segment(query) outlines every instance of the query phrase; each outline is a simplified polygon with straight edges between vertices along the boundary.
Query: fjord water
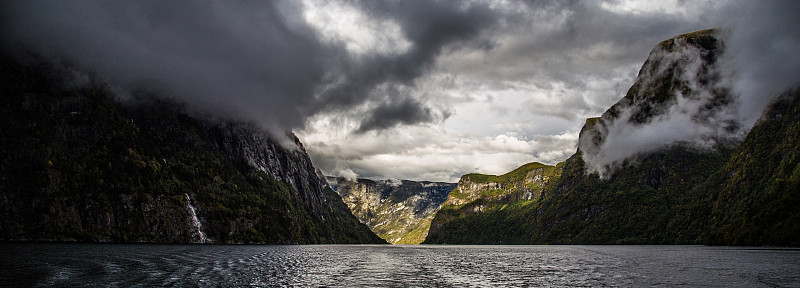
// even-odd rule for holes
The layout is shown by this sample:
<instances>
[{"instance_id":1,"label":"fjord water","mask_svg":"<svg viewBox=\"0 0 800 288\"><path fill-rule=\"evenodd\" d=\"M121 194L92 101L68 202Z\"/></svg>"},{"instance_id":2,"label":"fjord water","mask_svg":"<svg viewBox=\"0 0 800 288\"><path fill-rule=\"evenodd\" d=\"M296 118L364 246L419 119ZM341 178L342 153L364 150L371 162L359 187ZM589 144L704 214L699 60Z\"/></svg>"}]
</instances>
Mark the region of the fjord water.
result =
<instances>
[{"instance_id":1,"label":"fjord water","mask_svg":"<svg viewBox=\"0 0 800 288\"><path fill-rule=\"evenodd\" d=\"M495 287L500 286L578 286L588 287L621 286L800 287L800 250L794 249L688 246L460 246L320 245L283 246L255 245L157 245L135 244L48 244L0 243L0 286L100 286L104 287L201 286L249 287L272 286L362 286L377 287L416 286L420 287L451 286Z\"/></svg>"}]
</instances>

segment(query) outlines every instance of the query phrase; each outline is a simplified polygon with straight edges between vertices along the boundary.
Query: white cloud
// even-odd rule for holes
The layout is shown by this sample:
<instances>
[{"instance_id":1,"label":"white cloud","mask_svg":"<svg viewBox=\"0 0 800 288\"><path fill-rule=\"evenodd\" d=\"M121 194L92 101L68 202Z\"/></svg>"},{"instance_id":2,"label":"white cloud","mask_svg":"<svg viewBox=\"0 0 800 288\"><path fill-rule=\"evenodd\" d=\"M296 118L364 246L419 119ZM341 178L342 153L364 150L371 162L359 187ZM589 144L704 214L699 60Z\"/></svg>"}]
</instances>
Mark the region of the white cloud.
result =
<instances>
[{"instance_id":1,"label":"white cloud","mask_svg":"<svg viewBox=\"0 0 800 288\"><path fill-rule=\"evenodd\" d=\"M305 0L302 15L309 24L318 31L323 39L329 42L341 42L348 51L356 55L376 53L381 54L401 54L407 51L412 43L404 38L400 26L395 22L388 19L374 19L357 7L344 2L336 1L325 1Z\"/></svg>"},{"instance_id":2,"label":"white cloud","mask_svg":"<svg viewBox=\"0 0 800 288\"><path fill-rule=\"evenodd\" d=\"M661 13L682 15L699 17L697 6L704 5L702 6L716 5L727 1L713 0L694 0L689 3L685 0L612 0L610 1L603 1L600 5L600 7L609 11L622 14L628 13L633 14Z\"/></svg>"},{"instance_id":3,"label":"white cloud","mask_svg":"<svg viewBox=\"0 0 800 288\"><path fill-rule=\"evenodd\" d=\"M372 132L364 134L354 134L343 131L356 128L351 125L335 125L321 117L299 135L303 140L315 164L327 174L336 175L344 171L356 173L361 177L377 179L400 179L446 181L455 182L461 175L474 172L493 174L503 174L525 163L536 161L548 164L555 164L565 159L575 151L578 134L566 132L558 135L538 135L528 138L510 133L488 136L465 135L436 126L426 125L407 127L398 127L380 132Z\"/></svg>"},{"instance_id":4,"label":"white cloud","mask_svg":"<svg viewBox=\"0 0 800 288\"><path fill-rule=\"evenodd\" d=\"M346 179L351 181L355 181L358 177L358 176L355 172L348 168L344 168L346 169L334 170L333 173L335 174Z\"/></svg>"}]
</instances>

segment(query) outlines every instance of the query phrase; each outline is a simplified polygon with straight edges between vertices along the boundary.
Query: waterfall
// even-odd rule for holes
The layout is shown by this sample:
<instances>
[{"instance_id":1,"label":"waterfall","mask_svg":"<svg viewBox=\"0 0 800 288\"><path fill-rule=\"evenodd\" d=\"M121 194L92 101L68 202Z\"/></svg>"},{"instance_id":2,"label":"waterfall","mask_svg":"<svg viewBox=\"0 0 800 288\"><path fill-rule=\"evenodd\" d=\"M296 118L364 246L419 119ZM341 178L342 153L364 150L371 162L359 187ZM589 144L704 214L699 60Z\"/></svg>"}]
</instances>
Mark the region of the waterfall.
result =
<instances>
[{"instance_id":1,"label":"waterfall","mask_svg":"<svg viewBox=\"0 0 800 288\"><path fill-rule=\"evenodd\" d=\"M196 214L196 208L191 204L191 200L188 194L185 194L186 199L187 203L187 208L189 211L191 215L191 219L192 225L196 230L196 232L199 236L199 243L206 243L211 241L206 237L205 233L201 230L202 226Z\"/></svg>"}]
</instances>

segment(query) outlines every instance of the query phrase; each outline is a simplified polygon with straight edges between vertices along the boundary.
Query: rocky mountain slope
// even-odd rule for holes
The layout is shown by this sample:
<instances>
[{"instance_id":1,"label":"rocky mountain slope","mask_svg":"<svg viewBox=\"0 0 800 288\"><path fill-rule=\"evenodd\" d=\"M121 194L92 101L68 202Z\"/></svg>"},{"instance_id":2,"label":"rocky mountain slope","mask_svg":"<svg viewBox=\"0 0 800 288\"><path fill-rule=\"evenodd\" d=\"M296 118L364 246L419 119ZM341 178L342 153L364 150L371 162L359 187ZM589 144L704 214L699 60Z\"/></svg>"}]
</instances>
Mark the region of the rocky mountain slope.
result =
<instances>
[{"instance_id":1,"label":"rocky mountain slope","mask_svg":"<svg viewBox=\"0 0 800 288\"><path fill-rule=\"evenodd\" d=\"M456 184L439 182L396 180L386 180L376 181L365 179L348 180L342 177L327 177L328 181L333 189L339 194L355 216L380 237L393 244L419 244L426 238L432 219Z\"/></svg>"},{"instance_id":2,"label":"rocky mountain slope","mask_svg":"<svg viewBox=\"0 0 800 288\"><path fill-rule=\"evenodd\" d=\"M300 141L290 133L283 144L253 125L224 120L202 120L174 103L141 93L123 101L106 85L92 77L29 55L21 60L3 55L1 66L0 131L0 240L13 240L146 242L281 243L385 243L352 215L336 193L317 174Z\"/></svg>"},{"instance_id":3,"label":"rocky mountain slope","mask_svg":"<svg viewBox=\"0 0 800 288\"><path fill-rule=\"evenodd\" d=\"M796 141L800 124L800 92L789 91L769 109L741 143L722 136L738 129L735 122L723 122L722 133L700 141L679 141L667 146L654 146L630 157L621 157L608 147L625 143L608 143L608 136L621 131L636 131L637 127L664 120L673 112L690 110L689 119L695 122L727 120L712 118L731 101L728 90L721 88L717 62L724 49L713 30L705 30L679 36L665 41L656 46L627 95L599 118L588 119L580 134L578 151L561 165L561 177L551 177L541 197L530 201L506 201L501 203L505 209L492 209L470 214L459 213L456 221L434 222L425 243L498 244L502 243L529 244L563 243L568 244L649 244L800 245L800 227L798 223L800 200L800 142ZM618 129L622 124L633 129ZM681 105L690 102L703 105Z\"/></svg>"}]
</instances>

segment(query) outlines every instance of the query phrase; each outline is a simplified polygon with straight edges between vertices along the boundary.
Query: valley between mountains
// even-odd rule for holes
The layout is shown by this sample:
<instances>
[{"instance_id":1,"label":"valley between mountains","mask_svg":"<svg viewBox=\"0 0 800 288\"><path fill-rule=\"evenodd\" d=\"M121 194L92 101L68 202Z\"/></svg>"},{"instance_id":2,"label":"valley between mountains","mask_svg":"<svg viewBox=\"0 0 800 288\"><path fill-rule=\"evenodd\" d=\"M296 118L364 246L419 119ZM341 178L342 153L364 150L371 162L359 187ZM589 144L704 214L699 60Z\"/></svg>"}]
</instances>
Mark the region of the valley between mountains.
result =
<instances>
[{"instance_id":1,"label":"valley between mountains","mask_svg":"<svg viewBox=\"0 0 800 288\"><path fill-rule=\"evenodd\" d=\"M720 30L703 30L670 38L656 45L627 94L600 117L585 120L575 154L554 166L530 162L502 175L466 174L456 183L397 180L376 180L327 177L314 167L300 140L290 132L280 138L250 124L219 117L206 117L178 103L144 92L125 102L107 85L98 80L75 81L73 68L32 55L2 58L0 122L0 241L45 241L296 244L337 243L450 244L684 244L800 246L800 92L795 88L782 92L749 131L718 117L733 101L720 61L726 50ZM730 137L722 134L696 141L675 141L667 145L647 144L631 156L613 149L627 132L639 138L647 125L663 123L677 115L701 124L721 121L731 135L741 132L744 137Z\"/></svg>"},{"instance_id":2,"label":"valley between mountains","mask_svg":"<svg viewBox=\"0 0 800 288\"><path fill-rule=\"evenodd\" d=\"M688 115L695 121L714 121L705 119L732 101L717 62L724 53L724 45L717 30L704 30L677 36L656 45L627 95L600 117L588 119L581 132L577 152L568 159L554 166L537 163L528 163L504 175L467 174L462 177L425 227L429 227L423 244L692 244L798 246L800 237L800 100L798 89L786 91L770 106L742 140L719 136L702 143L679 141L670 145L648 147L645 152L608 162L601 150L610 133L623 124L633 127L641 127L661 120L688 99L700 103ZM603 163L591 165L586 160ZM345 188L343 194L353 193ZM347 204L355 209L352 201Z\"/></svg>"}]
</instances>

